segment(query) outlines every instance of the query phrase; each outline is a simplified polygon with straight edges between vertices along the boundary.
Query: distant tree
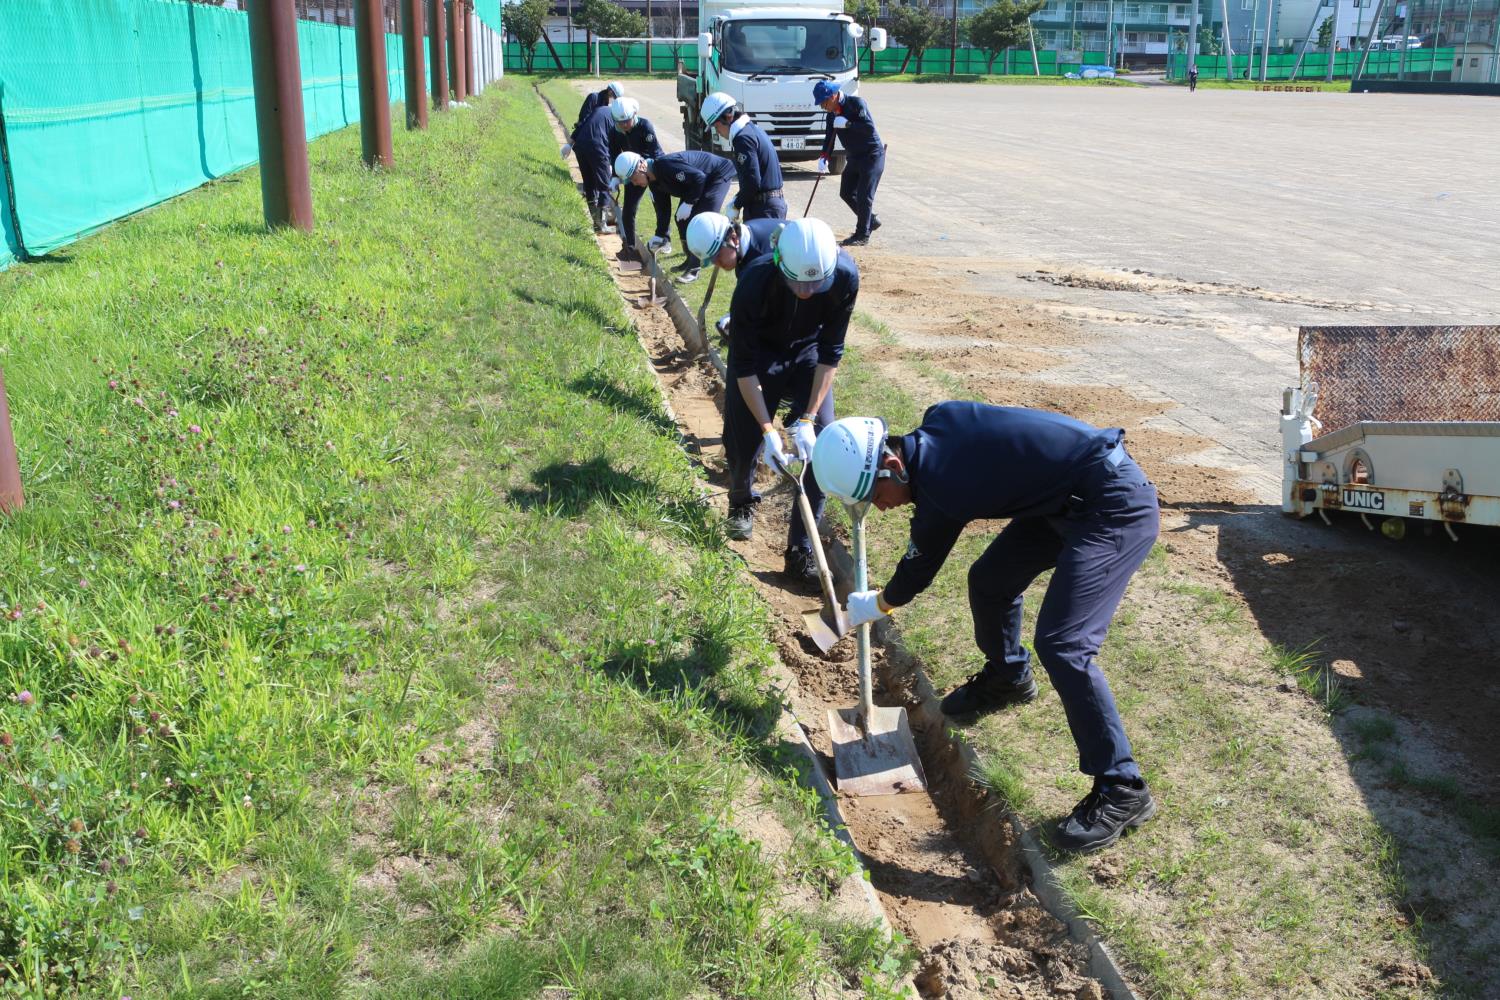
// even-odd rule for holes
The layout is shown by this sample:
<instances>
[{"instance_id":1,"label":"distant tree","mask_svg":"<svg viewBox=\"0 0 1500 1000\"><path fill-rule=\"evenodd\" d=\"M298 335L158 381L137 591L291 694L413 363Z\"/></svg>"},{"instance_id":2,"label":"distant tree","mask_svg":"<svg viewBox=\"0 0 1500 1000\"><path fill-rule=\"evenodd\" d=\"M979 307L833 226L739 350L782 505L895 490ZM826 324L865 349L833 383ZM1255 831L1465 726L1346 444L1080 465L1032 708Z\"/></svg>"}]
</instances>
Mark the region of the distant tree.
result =
<instances>
[{"instance_id":1,"label":"distant tree","mask_svg":"<svg viewBox=\"0 0 1500 1000\"><path fill-rule=\"evenodd\" d=\"M607 0L583 0L581 11L574 16L574 22L597 36L608 37L641 37L645 35L646 21L642 14L630 11ZM609 45L610 50L615 57L620 71L625 71L629 45Z\"/></svg>"},{"instance_id":2,"label":"distant tree","mask_svg":"<svg viewBox=\"0 0 1500 1000\"><path fill-rule=\"evenodd\" d=\"M1045 0L995 0L965 21L966 35L973 45L985 51L987 58L987 73L993 72L993 62L1003 51L1026 44L1029 38L1029 19L1045 5Z\"/></svg>"},{"instance_id":3,"label":"distant tree","mask_svg":"<svg viewBox=\"0 0 1500 1000\"><path fill-rule=\"evenodd\" d=\"M1330 48L1333 42L1333 30L1332 16L1324 18L1318 29L1317 42L1318 47L1326 50Z\"/></svg>"},{"instance_id":4,"label":"distant tree","mask_svg":"<svg viewBox=\"0 0 1500 1000\"><path fill-rule=\"evenodd\" d=\"M533 71L535 52L545 29L545 20L549 13L549 0L520 0L516 2L503 4L501 10L503 28L511 34L521 47L523 61L526 74Z\"/></svg>"},{"instance_id":5,"label":"distant tree","mask_svg":"<svg viewBox=\"0 0 1500 1000\"><path fill-rule=\"evenodd\" d=\"M892 7L889 19L891 33L907 50L900 72L905 73L914 56L920 73L923 52L938 40L947 24L924 5L904 3Z\"/></svg>"},{"instance_id":6,"label":"distant tree","mask_svg":"<svg viewBox=\"0 0 1500 1000\"><path fill-rule=\"evenodd\" d=\"M1221 54L1222 48L1219 36L1210 27L1202 27L1199 34L1200 54L1215 56Z\"/></svg>"},{"instance_id":7,"label":"distant tree","mask_svg":"<svg viewBox=\"0 0 1500 1000\"><path fill-rule=\"evenodd\" d=\"M879 14L879 5L878 0L844 0L844 13L850 16L855 22L863 27L865 32L863 43L865 50L870 53L870 64L869 73L874 74L874 52L869 47L868 41L870 30L877 25Z\"/></svg>"}]
</instances>

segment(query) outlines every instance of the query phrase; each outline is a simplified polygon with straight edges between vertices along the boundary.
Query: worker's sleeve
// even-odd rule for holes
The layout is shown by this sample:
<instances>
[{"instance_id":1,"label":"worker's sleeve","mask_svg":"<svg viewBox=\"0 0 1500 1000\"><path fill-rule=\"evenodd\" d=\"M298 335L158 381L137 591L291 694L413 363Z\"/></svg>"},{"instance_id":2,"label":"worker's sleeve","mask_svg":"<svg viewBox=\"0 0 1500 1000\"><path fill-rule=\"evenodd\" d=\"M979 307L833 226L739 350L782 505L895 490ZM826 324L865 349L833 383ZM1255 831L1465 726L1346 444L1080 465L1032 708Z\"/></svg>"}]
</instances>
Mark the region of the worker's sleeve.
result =
<instances>
[{"instance_id":1,"label":"worker's sleeve","mask_svg":"<svg viewBox=\"0 0 1500 1000\"><path fill-rule=\"evenodd\" d=\"M907 550L881 595L888 606L897 607L907 604L929 586L944 563L962 532L964 524L951 519L931 508L918 504L910 522L910 540Z\"/></svg>"},{"instance_id":2,"label":"worker's sleeve","mask_svg":"<svg viewBox=\"0 0 1500 1000\"><path fill-rule=\"evenodd\" d=\"M822 157L826 159L832 155L835 134L833 123L836 116L831 113L827 113L825 121L825 138L822 153Z\"/></svg>"},{"instance_id":3,"label":"worker's sleeve","mask_svg":"<svg viewBox=\"0 0 1500 1000\"><path fill-rule=\"evenodd\" d=\"M763 304L764 297L755 282L742 282L737 284L731 300L730 313L731 317L727 383L732 387L737 378L757 375L759 350L766 331L767 319Z\"/></svg>"},{"instance_id":4,"label":"worker's sleeve","mask_svg":"<svg viewBox=\"0 0 1500 1000\"><path fill-rule=\"evenodd\" d=\"M609 165L612 177L613 163L624 149L625 136L616 129L611 129L608 138L608 147Z\"/></svg>"},{"instance_id":5,"label":"worker's sleeve","mask_svg":"<svg viewBox=\"0 0 1500 1000\"><path fill-rule=\"evenodd\" d=\"M818 364L836 368L842 359L848 327L852 317L857 299L859 285L857 274L821 326L818 338Z\"/></svg>"},{"instance_id":6,"label":"worker's sleeve","mask_svg":"<svg viewBox=\"0 0 1500 1000\"><path fill-rule=\"evenodd\" d=\"M651 184L650 189L656 216L655 236L665 238L669 236L672 219L670 194L659 184Z\"/></svg>"},{"instance_id":7,"label":"worker's sleeve","mask_svg":"<svg viewBox=\"0 0 1500 1000\"><path fill-rule=\"evenodd\" d=\"M758 154L759 150L758 145L746 131L741 131L734 143L739 190L735 200L737 206L743 204L741 199L751 192L758 192L763 188Z\"/></svg>"}]
</instances>

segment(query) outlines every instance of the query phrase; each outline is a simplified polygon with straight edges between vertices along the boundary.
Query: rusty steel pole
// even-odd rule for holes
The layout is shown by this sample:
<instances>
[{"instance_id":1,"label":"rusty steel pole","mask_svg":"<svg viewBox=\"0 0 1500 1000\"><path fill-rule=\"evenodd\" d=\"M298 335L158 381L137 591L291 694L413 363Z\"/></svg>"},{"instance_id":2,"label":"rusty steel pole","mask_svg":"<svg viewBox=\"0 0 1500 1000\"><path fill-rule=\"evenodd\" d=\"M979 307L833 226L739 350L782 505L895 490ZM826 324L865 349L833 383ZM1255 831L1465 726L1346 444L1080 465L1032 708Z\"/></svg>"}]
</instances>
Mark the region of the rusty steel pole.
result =
<instances>
[{"instance_id":1,"label":"rusty steel pole","mask_svg":"<svg viewBox=\"0 0 1500 1000\"><path fill-rule=\"evenodd\" d=\"M426 129L428 125L428 110L426 96L426 69L424 47L425 26L424 0L401 0L404 56L406 127L410 129Z\"/></svg>"},{"instance_id":2,"label":"rusty steel pole","mask_svg":"<svg viewBox=\"0 0 1500 1000\"><path fill-rule=\"evenodd\" d=\"M429 59L431 67L431 95L434 108L440 111L446 109L449 102L449 97L446 15L443 0L430 0L431 6L429 19Z\"/></svg>"},{"instance_id":3,"label":"rusty steel pole","mask_svg":"<svg viewBox=\"0 0 1500 1000\"><path fill-rule=\"evenodd\" d=\"M17 454L12 433L4 382L3 369L0 369L0 513L11 513L24 507L24 493L20 477Z\"/></svg>"},{"instance_id":4,"label":"rusty steel pole","mask_svg":"<svg viewBox=\"0 0 1500 1000\"><path fill-rule=\"evenodd\" d=\"M464 28L462 0L450 0L448 9L449 17L448 47L451 91L455 102L463 102L466 97L466 72L464 66L465 49L463 40Z\"/></svg>"},{"instance_id":5,"label":"rusty steel pole","mask_svg":"<svg viewBox=\"0 0 1500 1000\"><path fill-rule=\"evenodd\" d=\"M473 0L465 0L465 32L466 52L465 61L467 72L467 88L469 96L473 96L478 92L477 63Z\"/></svg>"},{"instance_id":6,"label":"rusty steel pole","mask_svg":"<svg viewBox=\"0 0 1500 1000\"><path fill-rule=\"evenodd\" d=\"M314 226L297 33L297 19L292 0L249 0L248 14L264 218L269 227L289 225L309 232Z\"/></svg>"},{"instance_id":7,"label":"rusty steel pole","mask_svg":"<svg viewBox=\"0 0 1500 1000\"><path fill-rule=\"evenodd\" d=\"M355 26L363 161L368 166L392 167L394 161L393 156L384 24L383 0L355 0Z\"/></svg>"}]
</instances>

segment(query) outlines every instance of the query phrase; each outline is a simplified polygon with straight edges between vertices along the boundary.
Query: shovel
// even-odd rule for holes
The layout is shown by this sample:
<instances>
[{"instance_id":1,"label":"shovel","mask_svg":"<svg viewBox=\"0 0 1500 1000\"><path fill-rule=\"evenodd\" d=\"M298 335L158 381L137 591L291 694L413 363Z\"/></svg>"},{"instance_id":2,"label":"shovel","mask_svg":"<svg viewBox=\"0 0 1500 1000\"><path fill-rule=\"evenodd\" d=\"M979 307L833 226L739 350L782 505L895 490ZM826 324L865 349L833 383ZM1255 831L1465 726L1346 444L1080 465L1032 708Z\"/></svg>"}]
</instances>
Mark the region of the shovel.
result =
<instances>
[{"instance_id":1,"label":"shovel","mask_svg":"<svg viewBox=\"0 0 1500 1000\"><path fill-rule=\"evenodd\" d=\"M808 633L821 652L826 653L851 629L838 601L831 572L828 566L817 524L803 484L807 463L803 462L795 474L785 466L780 469L781 476L795 489L798 507L816 561L823 597L822 609L805 612L803 618Z\"/></svg>"},{"instance_id":2,"label":"shovel","mask_svg":"<svg viewBox=\"0 0 1500 1000\"><path fill-rule=\"evenodd\" d=\"M705 346L709 344L706 325L706 311L713 297L717 277L720 268L710 260L703 265L712 268L709 284L707 288L707 292L697 313L697 323Z\"/></svg>"},{"instance_id":3,"label":"shovel","mask_svg":"<svg viewBox=\"0 0 1500 1000\"><path fill-rule=\"evenodd\" d=\"M870 642L870 623L865 623L858 629L858 659L861 703L855 709L829 710L828 723L834 754L838 791L861 796L926 790L925 774L912 735L904 707L876 707L873 703ZM854 538L856 570L855 590L867 589L867 567L864 522L870 503L864 502L849 506Z\"/></svg>"}]
</instances>

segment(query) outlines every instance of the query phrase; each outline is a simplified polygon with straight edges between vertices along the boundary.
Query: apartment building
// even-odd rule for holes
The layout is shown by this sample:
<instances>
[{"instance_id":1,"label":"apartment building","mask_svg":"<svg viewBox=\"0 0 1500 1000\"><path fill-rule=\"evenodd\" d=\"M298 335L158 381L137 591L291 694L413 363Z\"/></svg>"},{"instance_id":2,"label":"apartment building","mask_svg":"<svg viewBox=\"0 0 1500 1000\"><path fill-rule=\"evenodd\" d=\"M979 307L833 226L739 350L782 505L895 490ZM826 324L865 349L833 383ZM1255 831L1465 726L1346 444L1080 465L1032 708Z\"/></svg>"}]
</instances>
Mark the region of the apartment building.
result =
<instances>
[{"instance_id":1,"label":"apartment building","mask_svg":"<svg viewBox=\"0 0 1500 1000\"><path fill-rule=\"evenodd\" d=\"M1168 52L1185 50L1192 14L1191 4L1153 0L1050 0L1033 18L1039 48L1107 53L1117 62L1134 68L1164 65ZM1200 34L1212 31L1217 36L1223 21L1221 3L1200 0Z\"/></svg>"}]
</instances>

